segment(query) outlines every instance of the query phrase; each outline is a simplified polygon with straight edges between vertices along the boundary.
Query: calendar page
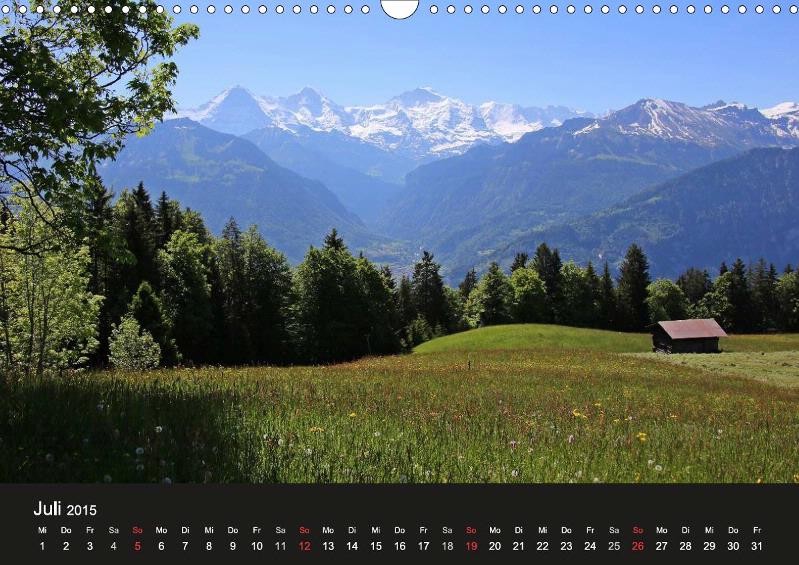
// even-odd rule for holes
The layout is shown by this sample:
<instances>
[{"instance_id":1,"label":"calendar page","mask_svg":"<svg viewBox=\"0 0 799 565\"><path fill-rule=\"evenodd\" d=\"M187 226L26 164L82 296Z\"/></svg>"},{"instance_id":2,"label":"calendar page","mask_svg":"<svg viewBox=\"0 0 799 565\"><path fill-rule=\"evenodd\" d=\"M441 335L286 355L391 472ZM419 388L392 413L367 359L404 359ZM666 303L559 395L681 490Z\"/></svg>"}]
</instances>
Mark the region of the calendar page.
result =
<instances>
[{"instance_id":1,"label":"calendar page","mask_svg":"<svg viewBox=\"0 0 799 565\"><path fill-rule=\"evenodd\" d=\"M793 540L799 485L799 10L794 3L648 3L391 0L201 3L107 0L0 2L0 548L8 563L608 563L786 563L797 559Z\"/></svg>"}]
</instances>

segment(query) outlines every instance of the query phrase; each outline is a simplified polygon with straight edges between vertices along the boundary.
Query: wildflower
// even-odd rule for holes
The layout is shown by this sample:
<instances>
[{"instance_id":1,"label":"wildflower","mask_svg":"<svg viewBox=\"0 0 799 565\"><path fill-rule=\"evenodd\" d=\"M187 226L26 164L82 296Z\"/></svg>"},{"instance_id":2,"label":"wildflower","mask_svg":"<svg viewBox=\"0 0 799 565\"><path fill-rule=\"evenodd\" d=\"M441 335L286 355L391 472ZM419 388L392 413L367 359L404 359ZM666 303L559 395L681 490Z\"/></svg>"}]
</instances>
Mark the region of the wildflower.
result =
<instances>
[{"instance_id":1,"label":"wildflower","mask_svg":"<svg viewBox=\"0 0 799 565\"><path fill-rule=\"evenodd\" d=\"M601 402L597 402L593 404L595 405L593 406L600 408L602 406Z\"/></svg>"},{"instance_id":2,"label":"wildflower","mask_svg":"<svg viewBox=\"0 0 799 565\"><path fill-rule=\"evenodd\" d=\"M309 430L309 432L314 433L319 433L324 431L324 428L320 427L311 427Z\"/></svg>"},{"instance_id":3,"label":"wildflower","mask_svg":"<svg viewBox=\"0 0 799 565\"><path fill-rule=\"evenodd\" d=\"M723 431L722 429L718 429L717 431L718 435L720 435L724 432Z\"/></svg>"},{"instance_id":4,"label":"wildflower","mask_svg":"<svg viewBox=\"0 0 799 565\"><path fill-rule=\"evenodd\" d=\"M155 427L155 433L160 434L163 430L162 425L161 427L160 425Z\"/></svg>"},{"instance_id":5,"label":"wildflower","mask_svg":"<svg viewBox=\"0 0 799 565\"><path fill-rule=\"evenodd\" d=\"M168 484L166 485L172 484L172 482L171 478L167 477L165 477L162 481L163 484Z\"/></svg>"},{"instance_id":6,"label":"wildflower","mask_svg":"<svg viewBox=\"0 0 799 565\"><path fill-rule=\"evenodd\" d=\"M652 459L650 459L647 461L647 465L650 467L656 462Z\"/></svg>"},{"instance_id":7,"label":"wildflower","mask_svg":"<svg viewBox=\"0 0 799 565\"><path fill-rule=\"evenodd\" d=\"M308 455L308 456L312 455L312 450L311 448L307 448L305 451L306 455Z\"/></svg>"},{"instance_id":8,"label":"wildflower","mask_svg":"<svg viewBox=\"0 0 799 565\"><path fill-rule=\"evenodd\" d=\"M284 444L284 440L281 438L279 438L277 444L278 442L278 446L283 446Z\"/></svg>"},{"instance_id":9,"label":"wildflower","mask_svg":"<svg viewBox=\"0 0 799 565\"><path fill-rule=\"evenodd\" d=\"M405 476L404 474L400 476L400 483L406 483L408 482L408 478L406 474Z\"/></svg>"},{"instance_id":10,"label":"wildflower","mask_svg":"<svg viewBox=\"0 0 799 565\"><path fill-rule=\"evenodd\" d=\"M380 437L381 433L379 431L375 431L373 435L375 436L373 437Z\"/></svg>"},{"instance_id":11,"label":"wildflower","mask_svg":"<svg viewBox=\"0 0 799 565\"><path fill-rule=\"evenodd\" d=\"M515 478L518 477L519 474L518 470L514 470L511 472L511 476Z\"/></svg>"},{"instance_id":12,"label":"wildflower","mask_svg":"<svg viewBox=\"0 0 799 565\"><path fill-rule=\"evenodd\" d=\"M620 419L619 418L615 418L614 420L613 418L613 423L620 423Z\"/></svg>"},{"instance_id":13,"label":"wildflower","mask_svg":"<svg viewBox=\"0 0 799 565\"><path fill-rule=\"evenodd\" d=\"M647 440L647 434L644 432L639 432L636 434L636 438L641 442L646 442Z\"/></svg>"},{"instance_id":14,"label":"wildflower","mask_svg":"<svg viewBox=\"0 0 799 565\"><path fill-rule=\"evenodd\" d=\"M655 465L655 471L660 472L663 470L663 469L662 465L658 464L659 465Z\"/></svg>"},{"instance_id":15,"label":"wildflower","mask_svg":"<svg viewBox=\"0 0 799 565\"><path fill-rule=\"evenodd\" d=\"M761 484L763 482L762 478L758 478L756 481L756 484Z\"/></svg>"},{"instance_id":16,"label":"wildflower","mask_svg":"<svg viewBox=\"0 0 799 565\"><path fill-rule=\"evenodd\" d=\"M140 456L144 454L144 448L140 447L137 447L135 450L135 454L138 456Z\"/></svg>"},{"instance_id":17,"label":"wildflower","mask_svg":"<svg viewBox=\"0 0 799 565\"><path fill-rule=\"evenodd\" d=\"M352 418L356 417L358 415L354 412L350 412L352 413L349 413L349 417Z\"/></svg>"},{"instance_id":18,"label":"wildflower","mask_svg":"<svg viewBox=\"0 0 799 565\"><path fill-rule=\"evenodd\" d=\"M601 480L597 477L594 477L592 481L594 483L599 483L600 481Z\"/></svg>"},{"instance_id":19,"label":"wildflower","mask_svg":"<svg viewBox=\"0 0 799 565\"><path fill-rule=\"evenodd\" d=\"M48 463L52 463L54 459L54 457L51 453L47 453L45 457L45 459Z\"/></svg>"},{"instance_id":20,"label":"wildflower","mask_svg":"<svg viewBox=\"0 0 799 565\"><path fill-rule=\"evenodd\" d=\"M97 404L97 410L99 411L103 411L105 407L105 406L103 402L101 402Z\"/></svg>"},{"instance_id":21,"label":"wildflower","mask_svg":"<svg viewBox=\"0 0 799 565\"><path fill-rule=\"evenodd\" d=\"M104 474L103 481L106 483L111 483L112 481L112 477L108 474L106 474L105 476Z\"/></svg>"},{"instance_id":22,"label":"wildflower","mask_svg":"<svg viewBox=\"0 0 799 565\"><path fill-rule=\"evenodd\" d=\"M799 483L799 473L793 475L793 479L795 483Z\"/></svg>"},{"instance_id":23,"label":"wildflower","mask_svg":"<svg viewBox=\"0 0 799 565\"><path fill-rule=\"evenodd\" d=\"M511 448L511 449L515 449L517 446L517 441L515 440L511 440L509 444Z\"/></svg>"},{"instance_id":24,"label":"wildflower","mask_svg":"<svg viewBox=\"0 0 799 565\"><path fill-rule=\"evenodd\" d=\"M144 469L144 465L140 463L138 465L137 463L136 469L138 472L142 472Z\"/></svg>"},{"instance_id":25,"label":"wildflower","mask_svg":"<svg viewBox=\"0 0 799 565\"><path fill-rule=\"evenodd\" d=\"M568 436L567 441L570 444L572 444L574 440L574 436L573 434Z\"/></svg>"},{"instance_id":26,"label":"wildflower","mask_svg":"<svg viewBox=\"0 0 799 565\"><path fill-rule=\"evenodd\" d=\"M579 410L575 408L572 412L572 415L577 418L580 418L587 419L587 415L584 414L578 411Z\"/></svg>"}]
</instances>

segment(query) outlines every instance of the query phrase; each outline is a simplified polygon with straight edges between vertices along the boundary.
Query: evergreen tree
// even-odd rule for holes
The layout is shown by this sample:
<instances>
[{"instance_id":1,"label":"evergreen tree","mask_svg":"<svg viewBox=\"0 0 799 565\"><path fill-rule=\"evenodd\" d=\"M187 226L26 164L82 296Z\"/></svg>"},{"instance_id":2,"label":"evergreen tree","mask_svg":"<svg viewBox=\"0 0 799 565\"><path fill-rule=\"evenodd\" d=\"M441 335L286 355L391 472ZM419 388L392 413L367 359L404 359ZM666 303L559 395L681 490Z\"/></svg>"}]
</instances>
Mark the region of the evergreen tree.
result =
<instances>
[{"instance_id":1,"label":"evergreen tree","mask_svg":"<svg viewBox=\"0 0 799 565\"><path fill-rule=\"evenodd\" d=\"M91 293L105 297L101 305L98 320L98 348L92 353L91 363L96 366L102 366L108 357L108 341L110 337L113 323L123 315L127 307L128 291L125 285L124 272L133 264L134 259L127 249L126 243L114 221L113 194L104 187L100 182L86 185L87 198L83 219L79 226L82 231L76 238L86 240L90 256L89 271L90 278L89 289Z\"/></svg>"},{"instance_id":2,"label":"evergreen tree","mask_svg":"<svg viewBox=\"0 0 799 565\"><path fill-rule=\"evenodd\" d=\"M692 267L690 267L678 277L676 283L680 288L688 301L692 305L696 305L712 288L712 282L707 270L702 270Z\"/></svg>"},{"instance_id":3,"label":"evergreen tree","mask_svg":"<svg viewBox=\"0 0 799 565\"><path fill-rule=\"evenodd\" d=\"M147 281L154 285L159 283L156 265L156 230L154 212L149 197L141 182L134 192L123 191L115 207L115 222L131 256L123 262L129 266L123 268L123 278L125 286L129 295L134 292L142 281Z\"/></svg>"},{"instance_id":4,"label":"evergreen tree","mask_svg":"<svg viewBox=\"0 0 799 565\"><path fill-rule=\"evenodd\" d=\"M254 349L246 320L248 316L247 289L244 250L241 231L235 219L230 218L224 227L221 236L215 243L215 255L217 267L213 274L219 276L222 320L222 359L229 364L245 363L250 360Z\"/></svg>"},{"instance_id":5,"label":"evergreen tree","mask_svg":"<svg viewBox=\"0 0 799 565\"><path fill-rule=\"evenodd\" d=\"M524 268L527 266L527 262L529 258L528 254L525 252L517 252L511 265L510 270L511 274L520 268Z\"/></svg>"},{"instance_id":6,"label":"evergreen tree","mask_svg":"<svg viewBox=\"0 0 799 565\"><path fill-rule=\"evenodd\" d=\"M171 237L173 233L179 229L183 229L182 222L182 214L179 203L176 201L169 199L165 192L162 191L155 208L156 240L156 246L159 250L164 247Z\"/></svg>"},{"instance_id":7,"label":"evergreen tree","mask_svg":"<svg viewBox=\"0 0 799 565\"><path fill-rule=\"evenodd\" d=\"M418 315L422 316L432 328L440 327L446 321L446 299L444 293L444 286L440 272L440 265L434 261L433 255L425 250L421 259L415 265L411 283L412 291L412 297L414 308Z\"/></svg>"},{"instance_id":8,"label":"evergreen tree","mask_svg":"<svg viewBox=\"0 0 799 565\"><path fill-rule=\"evenodd\" d=\"M537 272L544 283L547 291L549 306L548 321L558 321L558 311L561 295L560 291L561 279L561 270L562 264L558 250L551 250L546 243L541 243L536 250L532 263L533 267Z\"/></svg>"},{"instance_id":9,"label":"evergreen tree","mask_svg":"<svg viewBox=\"0 0 799 565\"><path fill-rule=\"evenodd\" d=\"M204 248L198 241L196 235L179 230L174 233L164 249L159 252L158 258L162 284L162 301L164 309L172 323L173 336L184 361L195 363L202 363L208 361L210 340L213 322L210 295L210 287L207 280L207 271L203 263Z\"/></svg>"},{"instance_id":10,"label":"evergreen tree","mask_svg":"<svg viewBox=\"0 0 799 565\"><path fill-rule=\"evenodd\" d=\"M753 314L752 296L750 291L746 267L742 260L738 257L730 270L730 284L727 297L731 306L731 314L730 327L731 331L740 333L750 331L756 326Z\"/></svg>"},{"instance_id":11,"label":"evergreen tree","mask_svg":"<svg viewBox=\"0 0 799 565\"><path fill-rule=\"evenodd\" d=\"M410 280L406 275L402 275L396 294L396 308L401 327L406 328L410 326L414 319L418 316L413 303L412 285Z\"/></svg>"},{"instance_id":12,"label":"evergreen tree","mask_svg":"<svg viewBox=\"0 0 799 565\"><path fill-rule=\"evenodd\" d=\"M173 365L180 361L175 341L172 337L170 324L165 314L160 300L151 286L147 281L143 281L132 298L129 309L129 315L135 319L141 329L147 331L159 346L160 358L162 363L167 366Z\"/></svg>"},{"instance_id":13,"label":"evergreen tree","mask_svg":"<svg viewBox=\"0 0 799 565\"><path fill-rule=\"evenodd\" d=\"M776 309L776 295L777 275L775 266L771 264L767 268L765 259L761 258L749 271L748 282L751 291L752 309L752 329L762 331L775 327L777 314Z\"/></svg>"},{"instance_id":14,"label":"evergreen tree","mask_svg":"<svg viewBox=\"0 0 799 565\"><path fill-rule=\"evenodd\" d=\"M631 244L621 265L617 289L619 310L621 316L622 328L631 331L639 331L645 328L649 320L649 314L646 302L647 294L647 288L651 281L649 275L649 265L644 251L636 244Z\"/></svg>"},{"instance_id":15,"label":"evergreen tree","mask_svg":"<svg viewBox=\"0 0 799 565\"><path fill-rule=\"evenodd\" d=\"M335 227L324 237L324 248L326 249L342 251L342 250L346 251L346 247L342 238L338 234L338 233Z\"/></svg>"},{"instance_id":16,"label":"evergreen tree","mask_svg":"<svg viewBox=\"0 0 799 565\"><path fill-rule=\"evenodd\" d=\"M719 276L723 275L729 271L728 267L725 261L722 261L722 262L719 268Z\"/></svg>"},{"instance_id":17,"label":"evergreen tree","mask_svg":"<svg viewBox=\"0 0 799 565\"><path fill-rule=\"evenodd\" d=\"M604 262L603 273L599 285L598 309L599 326L603 328L610 329L617 328L617 324L618 320L617 315L618 310L617 301L617 296L613 279L610 272L608 263Z\"/></svg>"},{"instance_id":18,"label":"evergreen tree","mask_svg":"<svg viewBox=\"0 0 799 565\"><path fill-rule=\"evenodd\" d=\"M590 296L590 306L591 310L586 319L588 327L598 327L601 322L600 302L601 296L601 281L590 259L585 270L585 276Z\"/></svg>"},{"instance_id":19,"label":"evergreen tree","mask_svg":"<svg viewBox=\"0 0 799 565\"><path fill-rule=\"evenodd\" d=\"M467 300L472 291L475 289L478 283L478 279L475 268L471 268L466 274L462 282L459 284L458 289L463 300Z\"/></svg>"}]
</instances>

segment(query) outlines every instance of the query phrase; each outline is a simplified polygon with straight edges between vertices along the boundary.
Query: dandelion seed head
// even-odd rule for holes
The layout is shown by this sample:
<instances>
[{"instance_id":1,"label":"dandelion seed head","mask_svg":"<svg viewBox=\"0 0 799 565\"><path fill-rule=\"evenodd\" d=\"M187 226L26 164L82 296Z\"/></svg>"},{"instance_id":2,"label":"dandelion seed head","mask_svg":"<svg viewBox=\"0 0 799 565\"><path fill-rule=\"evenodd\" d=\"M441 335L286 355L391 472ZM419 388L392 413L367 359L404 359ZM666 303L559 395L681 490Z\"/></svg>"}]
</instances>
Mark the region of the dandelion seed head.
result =
<instances>
[{"instance_id":1,"label":"dandelion seed head","mask_svg":"<svg viewBox=\"0 0 799 565\"><path fill-rule=\"evenodd\" d=\"M144 454L144 448L142 447L137 447L135 450L135 454L138 456L140 456Z\"/></svg>"}]
</instances>

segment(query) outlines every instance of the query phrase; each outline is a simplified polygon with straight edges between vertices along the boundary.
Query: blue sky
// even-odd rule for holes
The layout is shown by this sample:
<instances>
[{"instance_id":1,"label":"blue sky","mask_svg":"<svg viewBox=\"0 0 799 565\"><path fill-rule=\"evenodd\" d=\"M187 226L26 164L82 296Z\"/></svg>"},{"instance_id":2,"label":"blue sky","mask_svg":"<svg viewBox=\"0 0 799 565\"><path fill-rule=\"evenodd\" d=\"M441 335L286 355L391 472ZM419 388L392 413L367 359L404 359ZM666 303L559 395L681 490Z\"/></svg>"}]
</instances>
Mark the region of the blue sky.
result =
<instances>
[{"instance_id":1,"label":"blue sky","mask_svg":"<svg viewBox=\"0 0 799 565\"><path fill-rule=\"evenodd\" d=\"M338 2L336 15L308 13L309 3L303 2L300 16L287 11L280 15L274 13L275 2L267 3L268 14L258 14L256 2L250 14L224 14L219 3L216 15L183 13L175 19L199 24L202 38L183 49L176 59L181 72L175 92L180 107L198 106L226 87L238 83L260 94L287 95L307 86L314 86L342 105L380 103L405 90L424 85L471 103L493 100L530 105L561 104L597 112L618 108L644 97L660 97L700 106L720 99L764 107L788 100L799 100L799 14L790 14L785 3L781 14L756 14L752 3L746 15L737 14L737 2L730 14L721 14L717 3L713 14L685 14L681 3L681 14L600 14L596 3L593 14L566 14L564 3L558 15L532 13L528 2L522 15L513 12L516 2L508 2L509 12L503 15L495 12L498 3L489 3L493 13L446 14L445 3L438 3L440 13L431 15L425 2L409 20L396 21L384 16L376 1L355 3L356 11L347 16ZM370 5L371 13L363 16L358 9L364 3Z\"/></svg>"}]
</instances>

